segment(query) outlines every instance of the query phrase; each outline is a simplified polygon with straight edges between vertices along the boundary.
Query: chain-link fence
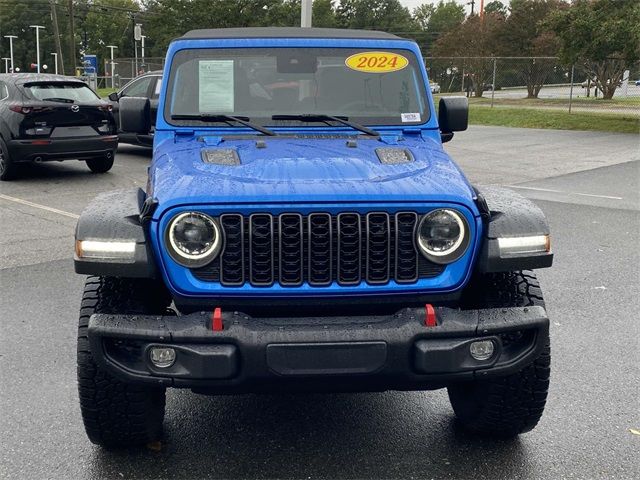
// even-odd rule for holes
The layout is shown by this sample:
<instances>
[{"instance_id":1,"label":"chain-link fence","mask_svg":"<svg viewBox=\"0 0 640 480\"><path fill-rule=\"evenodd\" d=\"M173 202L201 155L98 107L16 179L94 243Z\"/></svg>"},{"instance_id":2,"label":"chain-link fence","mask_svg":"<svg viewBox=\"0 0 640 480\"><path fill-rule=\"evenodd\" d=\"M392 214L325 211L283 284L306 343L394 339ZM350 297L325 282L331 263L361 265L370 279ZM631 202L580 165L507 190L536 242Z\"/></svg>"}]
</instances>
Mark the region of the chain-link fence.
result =
<instances>
[{"instance_id":1,"label":"chain-link fence","mask_svg":"<svg viewBox=\"0 0 640 480\"><path fill-rule=\"evenodd\" d=\"M140 75L151 71L162 70L164 65L164 57L148 57L142 58L118 58L113 60L113 72L111 61L107 60L104 65L105 76L97 77L97 89L108 88L113 88L118 89L134 78Z\"/></svg>"},{"instance_id":2,"label":"chain-link fence","mask_svg":"<svg viewBox=\"0 0 640 480\"><path fill-rule=\"evenodd\" d=\"M540 108L562 110L572 112L599 112L624 115L640 116L640 63L618 73L619 80L614 79L615 85L605 81L604 85L595 78L590 78L583 67L578 65L570 66L563 65L556 57L430 57L425 60L430 79L432 92L443 95L454 94L463 94L469 97L471 106Z\"/></svg>"}]
</instances>

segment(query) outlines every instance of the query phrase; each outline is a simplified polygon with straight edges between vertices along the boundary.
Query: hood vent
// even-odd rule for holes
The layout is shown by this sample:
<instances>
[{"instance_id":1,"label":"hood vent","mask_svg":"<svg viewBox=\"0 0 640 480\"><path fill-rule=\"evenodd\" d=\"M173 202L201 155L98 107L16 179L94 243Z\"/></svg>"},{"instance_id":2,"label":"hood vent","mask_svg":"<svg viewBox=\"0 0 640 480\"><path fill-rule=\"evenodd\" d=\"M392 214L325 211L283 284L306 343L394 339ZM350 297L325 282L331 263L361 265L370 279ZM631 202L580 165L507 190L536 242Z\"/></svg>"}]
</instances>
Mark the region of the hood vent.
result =
<instances>
[{"instance_id":1,"label":"hood vent","mask_svg":"<svg viewBox=\"0 0 640 480\"><path fill-rule=\"evenodd\" d=\"M229 166L236 166L240 165L240 160L236 150L232 149L203 149L201 153L202 161L207 164L211 164Z\"/></svg>"},{"instance_id":2,"label":"hood vent","mask_svg":"<svg viewBox=\"0 0 640 480\"><path fill-rule=\"evenodd\" d=\"M379 159L382 164L389 164L391 165L408 163L414 161L414 157L408 149L404 148L382 147L375 150L377 155Z\"/></svg>"}]
</instances>

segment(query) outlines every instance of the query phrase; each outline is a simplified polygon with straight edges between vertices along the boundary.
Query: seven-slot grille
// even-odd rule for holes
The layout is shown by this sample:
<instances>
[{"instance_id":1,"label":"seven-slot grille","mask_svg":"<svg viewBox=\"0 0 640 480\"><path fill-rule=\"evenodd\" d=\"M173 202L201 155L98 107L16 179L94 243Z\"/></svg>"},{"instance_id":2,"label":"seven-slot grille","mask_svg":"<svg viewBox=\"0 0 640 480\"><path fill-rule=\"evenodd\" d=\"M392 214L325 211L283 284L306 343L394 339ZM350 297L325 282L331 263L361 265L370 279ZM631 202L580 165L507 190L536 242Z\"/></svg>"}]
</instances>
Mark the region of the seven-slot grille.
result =
<instances>
[{"instance_id":1,"label":"seven-slot grille","mask_svg":"<svg viewBox=\"0 0 640 480\"><path fill-rule=\"evenodd\" d=\"M248 282L254 286L270 286L277 282L284 287L294 287L307 283L313 286L327 286L335 282L344 286L357 285L364 281L372 285L387 283L392 280L401 283L415 283L418 279L437 276L445 268L427 260L415 250L414 237L419 215L413 212L401 212L394 214L383 212L372 212L365 214L347 212L336 215L325 213L312 213L305 216L295 213L284 213L276 216L262 212L246 216L238 214L225 214L219 217L225 240L221 254L208 266L191 270L199 280L220 282L223 286L241 286Z\"/></svg>"}]
</instances>

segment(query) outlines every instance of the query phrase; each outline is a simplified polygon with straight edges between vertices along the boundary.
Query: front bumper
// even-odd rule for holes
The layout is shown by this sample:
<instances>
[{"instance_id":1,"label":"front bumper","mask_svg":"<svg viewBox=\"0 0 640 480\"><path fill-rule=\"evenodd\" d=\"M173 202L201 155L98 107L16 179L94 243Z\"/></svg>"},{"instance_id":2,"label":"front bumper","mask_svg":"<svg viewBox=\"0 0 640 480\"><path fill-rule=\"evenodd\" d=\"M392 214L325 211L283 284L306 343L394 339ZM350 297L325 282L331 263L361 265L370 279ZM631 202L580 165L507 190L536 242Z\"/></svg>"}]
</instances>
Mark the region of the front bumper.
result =
<instances>
[{"instance_id":1,"label":"front bumper","mask_svg":"<svg viewBox=\"0 0 640 480\"><path fill-rule=\"evenodd\" d=\"M35 161L37 158L41 161L53 161L69 159L81 159L98 158L117 149L118 143L118 135L98 135L89 137L26 139L12 140L7 143L11 159L15 163Z\"/></svg>"},{"instance_id":2,"label":"front bumper","mask_svg":"<svg viewBox=\"0 0 640 480\"><path fill-rule=\"evenodd\" d=\"M358 317L279 318L251 318L239 312L222 313L223 331L213 331L212 313L203 312L180 316L154 316L93 314L89 324L89 337L93 358L104 368L123 381L192 389L206 393L231 393L287 390L374 391L390 390L419 390L441 388L453 382L507 375L525 367L537 357L546 344L549 332L549 321L543 307L471 310L465 311L436 307L437 326L429 327L425 325L425 309L406 308L393 315ZM173 347L177 352L175 364L168 368L157 368L150 363L149 350L154 346ZM469 353L469 344L480 339L494 341L495 352L489 360L477 361Z\"/></svg>"}]
</instances>

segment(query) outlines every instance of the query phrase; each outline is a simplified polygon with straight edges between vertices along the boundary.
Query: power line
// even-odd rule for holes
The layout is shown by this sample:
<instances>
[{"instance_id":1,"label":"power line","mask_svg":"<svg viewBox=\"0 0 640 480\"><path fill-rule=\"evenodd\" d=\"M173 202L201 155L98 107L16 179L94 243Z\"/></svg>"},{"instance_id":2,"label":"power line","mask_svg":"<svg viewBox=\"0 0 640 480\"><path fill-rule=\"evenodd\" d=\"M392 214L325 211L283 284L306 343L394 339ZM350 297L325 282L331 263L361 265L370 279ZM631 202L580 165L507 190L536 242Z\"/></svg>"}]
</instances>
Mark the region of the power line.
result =
<instances>
[{"instance_id":1,"label":"power line","mask_svg":"<svg viewBox=\"0 0 640 480\"><path fill-rule=\"evenodd\" d=\"M106 12L108 10L133 14L142 16L149 15L153 16L156 15L160 15L159 13L142 10L137 10L108 5L98 4L84 4L86 5L77 6L75 10L82 10L86 12L92 11L92 13L105 14L111 15ZM27 8L30 10L43 11L48 8L49 5L48 0L32 0ZM0 0L0 4L15 6L18 2L13 2L9 0ZM56 2L53 4L57 7L65 8L64 6Z\"/></svg>"},{"instance_id":2,"label":"power line","mask_svg":"<svg viewBox=\"0 0 640 480\"><path fill-rule=\"evenodd\" d=\"M129 8L116 6L97 3L88 3L76 6L79 8L102 8L122 11L133 12L142 12L145 10L137 10ZM29 0L29 5L49 5L49 0ZM17 4L21 2L16 1L6 0L2 0L2 3L13 4ZM64 6L58 2L65 0L54 0L54 3L59 6Z\"/></svg>"}]
</instances>

